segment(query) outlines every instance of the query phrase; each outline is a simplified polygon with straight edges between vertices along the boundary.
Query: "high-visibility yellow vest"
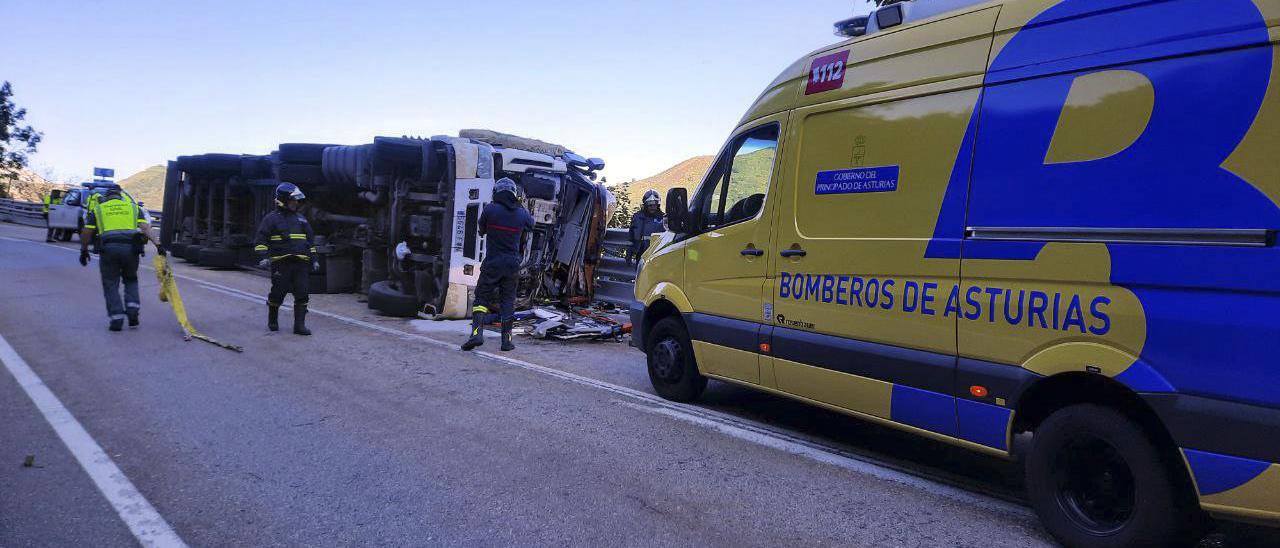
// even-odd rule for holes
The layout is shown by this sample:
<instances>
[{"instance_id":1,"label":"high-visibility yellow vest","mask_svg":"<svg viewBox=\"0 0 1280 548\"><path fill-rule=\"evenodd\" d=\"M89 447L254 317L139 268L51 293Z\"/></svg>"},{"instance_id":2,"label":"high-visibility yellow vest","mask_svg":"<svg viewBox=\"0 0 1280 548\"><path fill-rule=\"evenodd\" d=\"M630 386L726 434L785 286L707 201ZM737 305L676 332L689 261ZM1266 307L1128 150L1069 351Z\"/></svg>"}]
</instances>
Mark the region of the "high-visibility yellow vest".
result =
<instances>
[{"instance_id":1,"label":"high-visibility yellow vest","mask_svg":"<svg viewBox=\"0 0 1280 548\"><path fill-rule=\"evenodd\" d=\"M116 234L131 234L137 232L137 226L145 221L139 219L138 207L133 201L122 195L118 197L99 201L93 205L94 214L96 225L89 227L97 230L98 234L105 236Z\"/></svg>"},{"instance_id":2,"label":"high-visibility yellow vest","mask_svg":"<svg viewBox=\"0 0 1280 548\"><path fill-rule=\"evenodd\" d=\"M46 194L42 196L42 213L48 214L49 210L49 207L51 203L51 196Z\"/></svg>"}]
</instances>

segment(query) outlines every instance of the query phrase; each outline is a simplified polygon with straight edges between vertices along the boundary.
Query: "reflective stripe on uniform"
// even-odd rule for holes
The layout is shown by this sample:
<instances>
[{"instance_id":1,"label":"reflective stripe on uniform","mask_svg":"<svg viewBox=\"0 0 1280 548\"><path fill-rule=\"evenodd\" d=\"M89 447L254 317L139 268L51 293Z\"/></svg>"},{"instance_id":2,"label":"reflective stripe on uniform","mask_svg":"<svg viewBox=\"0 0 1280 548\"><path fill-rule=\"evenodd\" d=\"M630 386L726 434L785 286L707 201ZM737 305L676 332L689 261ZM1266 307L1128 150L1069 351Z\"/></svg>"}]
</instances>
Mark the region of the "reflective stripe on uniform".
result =
<instances>
[{"instance_id":1,"label":"reflective stripe on uniform","mask_svg":"<svg viewBox=\"0 0 1280 548\"><path fill-rule=\"evenodd\" d=\"M473 312L477 312L485 314L489 313L489 309L486 306L478 305L473 308Z\"/></svg>"},{"instance_id":2,"label":"reflective stripe on uniform","mask_svg":"<svg viewBox=\"0 0 1280 548\"><path fill-rule=\"evenodd\" d=\"M295 239L295 240L299 239L303 240L307 239L307 235L305 234L298 234L294 233L296 234L291 234L289 235L290 239Z\"/></svg>"},{"instance_id":3,"label":"reflective stripe on uniform","mask_svg":"<svg viewBox=\"0 0 1280 548\"><path fill-rule=\"evenodd\" d=\"M258 245L253 249L256 251L267 251L268 247L265 245Z\"/></svg>"},{"instance_id":4,"label":"reflective stripe on uniform","mask_svg":"<svg viewBox=\"0 0 1280 548\"><path fill-rule=\"evenodd\" d=\"M282 241L283 237L279 235L273 235L269 237L271 241Z\"/></svg>"}]
</instances>

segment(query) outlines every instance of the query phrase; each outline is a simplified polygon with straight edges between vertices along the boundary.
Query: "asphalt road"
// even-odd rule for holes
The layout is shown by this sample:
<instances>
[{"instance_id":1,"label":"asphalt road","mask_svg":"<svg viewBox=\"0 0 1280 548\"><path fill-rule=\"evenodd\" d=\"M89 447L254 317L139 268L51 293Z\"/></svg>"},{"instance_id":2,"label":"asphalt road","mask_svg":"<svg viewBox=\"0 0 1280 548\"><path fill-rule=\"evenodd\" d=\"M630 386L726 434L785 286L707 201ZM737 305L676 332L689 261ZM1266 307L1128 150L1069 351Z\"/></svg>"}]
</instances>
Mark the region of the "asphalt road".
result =
<instances>
[{"instance_id":1,"label":"asphalt road","mask_svg":"<svg viewBox=\"0 0 1280 548\"><path fill-rule=\"evenodd\" d=\"M241 355L198 341L185 342L167 306L158 301L154 272L142 270L143 327L109 333L95 264L80 268L72 244L44 245L42 230L0 224L0 335L105 454L96 464L116 466L121 474L92 475L75 458L82 445L64 442L13 375L0 371L0 546L137 546L131 527L145 511L116 508L121 498L145 501L181 541L193 546L289 545L530 546L1038 546L1051 544L1032 513L1022 503L1019 467L740 388L713 383L704 405L688 406L661 401L649 389L641 353L619 343L544 343L519 339L516 353L467 353L455 350L466 329L456 323L409 321L375 316L353 295L315 295L310 338L288 334L289 314L280 333L266 332L262 300L268 280L249 274L176 265L191 321L204 333L245 347ZM1212 546L1242 546L1275 541L1270 532L1231 526L1209 539Z\"/></svg>"}]
</instances>

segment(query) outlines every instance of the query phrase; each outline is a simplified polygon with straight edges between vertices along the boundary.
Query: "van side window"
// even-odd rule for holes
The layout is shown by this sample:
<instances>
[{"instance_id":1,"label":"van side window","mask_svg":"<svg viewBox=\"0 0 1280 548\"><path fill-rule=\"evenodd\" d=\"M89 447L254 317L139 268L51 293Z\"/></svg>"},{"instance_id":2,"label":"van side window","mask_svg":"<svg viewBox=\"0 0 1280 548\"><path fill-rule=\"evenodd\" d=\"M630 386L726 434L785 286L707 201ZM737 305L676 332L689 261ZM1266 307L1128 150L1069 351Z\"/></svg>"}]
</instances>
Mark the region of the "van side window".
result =
<instances>
[{"instance_id":1,"label":"van side window","mask_svg":"<svg viewBox=\"0 0 1280 548\"><path fill-rule=\"evenodd\" d=\"M779 125L773 124L752 131L739 137L716 166L697 199L701 230L708 230L754 218L761 211L771 178L776 157Z\"/></svg>"}]
</instances>

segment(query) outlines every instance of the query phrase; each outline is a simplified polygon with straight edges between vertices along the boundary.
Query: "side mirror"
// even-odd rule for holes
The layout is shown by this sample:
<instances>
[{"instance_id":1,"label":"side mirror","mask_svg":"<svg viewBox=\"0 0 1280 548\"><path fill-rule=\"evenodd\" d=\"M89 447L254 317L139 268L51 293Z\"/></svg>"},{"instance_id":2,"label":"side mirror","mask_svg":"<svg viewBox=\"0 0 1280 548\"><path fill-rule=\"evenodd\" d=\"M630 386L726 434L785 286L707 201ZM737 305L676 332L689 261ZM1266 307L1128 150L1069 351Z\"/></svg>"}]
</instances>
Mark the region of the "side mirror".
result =
<instances>
[{"instance_id":1,"label":"side mirror","mask_svg":"<svg viewBox=\"0 0 1280 548\"><path fill-rule=\"evenodd\" d=\"M587 161L589 170L598 171L603 170L605 166L604 160L600 158L588 158Z\"/></svg>"},{"instance_id":2,"label":"side mirror","mask_svg":"<svg viewBox=\"0 0 1280 548\"><path fill-rule=\"evenodd\" d=\"M665 203L666 209L668 230L678 234L690 232L690 216L688 204L688 193L686 189L682 188L673 188L668 190Z\"/></svg>"}]
</instances>

